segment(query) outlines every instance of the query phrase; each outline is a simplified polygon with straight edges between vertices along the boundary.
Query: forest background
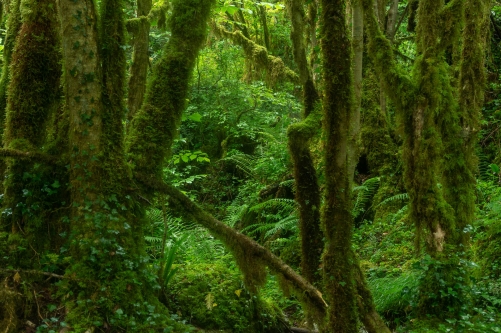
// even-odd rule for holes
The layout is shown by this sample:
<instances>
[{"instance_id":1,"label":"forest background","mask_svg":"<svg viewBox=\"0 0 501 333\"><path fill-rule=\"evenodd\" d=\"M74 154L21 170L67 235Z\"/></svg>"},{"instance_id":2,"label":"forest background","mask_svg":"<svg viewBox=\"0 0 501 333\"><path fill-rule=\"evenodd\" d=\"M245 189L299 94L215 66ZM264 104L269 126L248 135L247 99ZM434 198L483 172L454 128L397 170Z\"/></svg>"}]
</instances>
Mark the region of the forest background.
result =
<instances>
[{"instance_id":1,"label":"forest background","mask_svg":"<svg viewBox=\"0 0 501 333\"><path fill-rule=\"evenodd\" d=\"M2 141L0 171L3 175L0 224L0 332L191 332L196 330L242 332L501 332L501 248L500 129L501 3L485 0L313 0L261 1L159 0L3 0L0 93Z\"/></svg>"}]
</instances>

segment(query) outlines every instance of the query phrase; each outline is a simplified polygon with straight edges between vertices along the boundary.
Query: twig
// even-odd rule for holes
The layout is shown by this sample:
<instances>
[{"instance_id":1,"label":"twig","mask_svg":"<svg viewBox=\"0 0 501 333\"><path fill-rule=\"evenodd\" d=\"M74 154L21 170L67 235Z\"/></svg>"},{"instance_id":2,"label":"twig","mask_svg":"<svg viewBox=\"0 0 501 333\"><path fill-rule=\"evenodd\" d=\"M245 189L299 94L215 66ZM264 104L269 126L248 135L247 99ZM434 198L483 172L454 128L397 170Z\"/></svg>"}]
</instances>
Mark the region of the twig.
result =
<instances>
[{"instance_id":1,"label":"twig","mask_svg":"<svg viewBox=\"0 0 501 333\"><path fill-rule=\"evenodd\" d=\"M0 269L0 272L13 273L23 273L28 274L41 275L48 276L60 279L69 279L69 277L52 273L48 272L39 271L35 270L25 270L5 269Z\"/></svg>"},{"instance_id":2,"label":"twig","mask_svg":"<svg viewBox=\"0 0 501 333\"><path fill-rule=\"evenodd\" d=\"M36 302L38 315L39 315L40 319L42 319L43 322L44 319L41 314L40 311L40 310L37 297L36 295L36 291L34 289L33 291L34 297Z\"/></svg>"}]
</instances>

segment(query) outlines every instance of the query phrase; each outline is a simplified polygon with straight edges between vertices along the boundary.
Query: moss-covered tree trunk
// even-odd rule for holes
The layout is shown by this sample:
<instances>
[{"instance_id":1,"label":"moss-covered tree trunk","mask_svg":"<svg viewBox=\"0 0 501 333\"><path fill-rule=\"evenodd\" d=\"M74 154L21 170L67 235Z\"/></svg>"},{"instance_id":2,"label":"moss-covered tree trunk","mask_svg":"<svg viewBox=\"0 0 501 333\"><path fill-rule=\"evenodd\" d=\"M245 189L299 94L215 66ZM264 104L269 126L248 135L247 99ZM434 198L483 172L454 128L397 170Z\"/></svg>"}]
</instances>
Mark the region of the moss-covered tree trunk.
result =
<instances>
[{"instance_id":1,"label":"moss-covered tree trunk","mask_svg":"<svg viewBox=\"0 0 501 333\"><path fill-rule=\"evenodd\" d=\"M349 173L353 177L358 160L361 142L360 141L360 124L361 114L362 92L362 87L363 83L362 79L363 69L363 54L364 50L363 27L363 7L360 0L357 0L352 2L352 38L354 57L353 61L354 91L355 101L352 119L350 122L350 129L349 136L350 140L348 153Z\"/></svg>"},{"instance_id":2,"label":"moss-covered tree trunk","mask_svg":"<svg viewBox=\"0 0 501 333\"><path fill-rule=\"evenodd\" d=\"M21 21L20 6L21 0L12 0L6 5L9 10L6 27L6 33L3 52L3 64L2 73L0 79L0 134L3 134L4 128L4 121L6 112L7 100L7 92L10 80L10 65L16 38L21 25Z\"/></svg>"},{"instance_id":3,"label":"moss-covered tree trunk","mask_svg":"<svg viewBox=\"0 0 501 333\"><path fill-rule=\"evenodd\" d=\"M446 49L458 41L459 31L463 18L463 1L453 1L419 0L418 19L416 30L417 57L414 66L412 79L402 72L394 59L390 44L380 31L372 12L366 16L371 44L369 48L377 70L385 82L386 91L393 101L398 111L397 118L404 129L403 155L405 168L404 179L410 198L410 218L416 225L419 234L424 236L428 256L426 273L421 284L419 310L421 316L433 315L438 317L457 316L460 312L465 288L466 272L459 264L464 252L464 226L472 222L474 202L473 151L471 143L463 140L464 132L470 132L474 122L469 121L471 116L460 113L455 97L463 88L456 90L452 83L451 69L445 58ZM372 11L372 1L364 1L366 10ZM467 16L466 27L473 18ZM471 59L463 58L462 62L470 63ZM464 43L464 48L471 48L468 43Z\"/></svg>"},{"instance_id":4,"label":"moss-covered tree trunk","mask_svg":"<svg viewBox=\"0 0 501 333\"><path fill-rule=\"evenodd\" d=\"M346 24L346 2L342 0L329 1L321 0L321 43L323 59L324 79L323 122L325 141L324 151L325 157L325 201L322 213L322 225L325 233L326 247L323 256L323 276L326 294L329 304L327 325L322 331L327 332L352 333L358 332L357 321L355 281L352 267L355 261L351 247L353 220L350 207L351 201L350 180L348 160L349 132L350 122L353 112L353 90L351 42Z\"/></svg>"},{"instance_id":5,"label":"moss-covered tree trunk","mask_svg":"<svg viewBox=\"0 0 501 333\"><path fill-rule=\"evenodd\" d=\"M60 65L59 38L55 0L34 0L22 2L22 24L12 54L12 58L9 69L10 74L4 137L4 148L25 152L41 152L46 136L46 125L59 103L59 85L61 73ZM39 253L47 249L49 239L45 237L47 226L41 212L37 212L33 202L30 203L32 187L27 179L27 175L35 173L33 161L20 159L8 159L4 188L2 224L10 229L11 235L12 256L20 255L9 264L20 267L30 267L35 262L29 258L37 258ZM15 250L16 246L30 248L34 251L25 250L24 256ZM16 19L15 15L10 20Z\"/></svg>"},{"instance_id":6,"label":"moss-covered tree trunk","mask_svg":"<svg viewBox=\"0 0 501 333\"><path fill-rule=\"evenodd\" d=\"M21 17L19 8L20 6L20 0L12 0L8 3L2 2L1 6L8 8L8 16L6 26L6 30L3 53L3 63L2 72L0 78L0 141L3 147L3 137L7 107L7 92L10 80L10 66L11 60L16 38L21 25ZM7 165L4 160L0 160L0 177L4 177ZM3 182L0 182L0 192L4 192Z\"/></svg>"},{"instance_id":7,"label":"moss-covered tree trunk","mask_svg":"<svg viewBox=\"0 0 501 333\"><path fill-rule=\"evenodd\" d=\"M147 17L151 10L152 6L152 0L137 0L137 26L133 33L133 48L134 48L131 68L130 69L130 76L128 86L128 121L130 122L136 113L141 107L146 90L146 85L149 62L149 41L150 23Z\"/></svg>"},{"instance_id":8,"label":"moss-covered tree trunk","mask_svg":"<svg viewBox=\"0 0 501 333\"><path fill-rule=\"evenodd\" d=\"M106 0L101 2L101 38L98 38L98 23L96 9L93 1L62 1L60 3L64 65L66 105L69 117L70 179L72 208L70 219L70 250L73 260L66 272L67 278L62 286L72 296L68 301L67 321L77 333L107 325L113 331L121 330L115 325L118 321L130 331L142 331L165 324L166 312L155 297L153 276L146 268L142 231L142 212L128 195L131 181L124 159L122 122L125 116L124 99L125 56L121 47L124 43L122 1Z\"/></svg>"},{"instance_id":9,"label":"moss-covered tree trunk","mask_svg":"<svg viewBox=\"0 0 501 333\"><path fill-rule=\"evenodd\" d=\"M303 86L303 101L304 105L302 122L291 125L288 129L288 144L293 164L293 171L296 189L295 198L299 206L299 225L301 237L301 268L302 274L308 281L317 285L321 279L319 270L323 245L323 237L320 226L320 193L314 164L309 147L309 141L318 132L320 125L320 100L311 76L306 56L305 36L304 32L305 16L302 0L291 0L286 3L292 23L291 37L293 44L294 58L299 70L301 82Z\"/></svg>"}]
</instances>

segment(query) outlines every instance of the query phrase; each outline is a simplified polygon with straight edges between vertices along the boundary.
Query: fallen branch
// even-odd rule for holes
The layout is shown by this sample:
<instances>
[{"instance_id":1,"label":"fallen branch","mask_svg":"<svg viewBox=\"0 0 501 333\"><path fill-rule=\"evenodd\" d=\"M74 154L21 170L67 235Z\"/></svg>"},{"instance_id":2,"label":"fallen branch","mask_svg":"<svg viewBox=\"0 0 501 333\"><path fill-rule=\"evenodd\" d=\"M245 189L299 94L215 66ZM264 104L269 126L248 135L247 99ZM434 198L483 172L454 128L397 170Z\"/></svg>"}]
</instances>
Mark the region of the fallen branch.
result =
<instances>
[{"instance_id":1,"label":"fallen branch","mask_svg":"<svg viewBox=\"0 0 501 333\"><path fill-rule=\"evenodd\" d=\"M20 273L36 275L42 275L56 278L61 279L68 279L69 277L52 273L48 272L39 271L35 270L25 270L7 269L0 269L0 273Z\"/></svg>"},{"instance_id":2,"label":"fallen branch","mask_svg":"<svg viewBox=\"0 0 501 333\"><path fill-rule=\"evenodd\" d=\"M166 195L169 203L173 208L190 217L200 224L208 229L215 237L223 242L233 252L238 263L242 252L246 257L246 264L261 264L265 265L274 273L280 275L292 290L294 290L296 295L309 305L313 307L318 317L325 316L327 305L319 291L301 276L279 258L255 241L221 222L205 211L192 201L178 189L172 186L152 178L141 177L136 174L136 178L145 185L153 189ZM245 267L243 267L245 277Z\"/></svg>"}]
</instances>

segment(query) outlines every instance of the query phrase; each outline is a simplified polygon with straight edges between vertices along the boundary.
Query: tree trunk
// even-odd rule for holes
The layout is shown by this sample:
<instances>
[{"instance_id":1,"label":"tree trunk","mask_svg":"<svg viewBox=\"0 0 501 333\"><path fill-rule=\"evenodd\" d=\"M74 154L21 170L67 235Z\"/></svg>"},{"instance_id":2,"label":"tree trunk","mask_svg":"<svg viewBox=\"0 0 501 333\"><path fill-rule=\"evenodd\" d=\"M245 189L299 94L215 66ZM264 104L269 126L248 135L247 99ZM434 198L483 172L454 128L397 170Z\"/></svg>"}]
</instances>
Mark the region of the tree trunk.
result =
<instances>
[{"instance_id":1,"label":"tree trunk","mask_svg":"<svg viewBox=\"0 0 501 333\"><path fill-rule=\"evenodd\" d=\"M59 87L61 72L60 65L59 38L55 0L32 0L23 4L27 10L23 12L23 23L11 56L10 75L8 90L7 110L4 137L4 148L27 152L41 152L46 136L46 126L51 114L58 108L60 93ZM32 251L25 251L25 256L18 257L11 264L17 267L30 267L39 253L49 248L50 239L43 236L46 232L48 222L41 216L36 217L31 196L25 193L36 191L30 181L26 180L26 173L32 173L34 162L29 160L6 159L7 170L4 185L4 198L3 202L4 212L10 212L2 214L2 222L11 228L11 232L19 237L18 241L24 243L16 245L28 247L30 243ZM42 166L37 172L42 172Z\"/></svg>"},{"instance_id":2,"label":"tree trunk","mask_svg":"<svg viewBox=\"0 0 501 333\"><path fill-rule=\"evenodd\" d=\"M128 85L128 113L127 117L130 124L137 111L141 108L146 90L146 85L149 62L149 40L150 24L147 17L152 7L152 0L137 0L137 12L138 26L133 35L133 48L134 48L131 68L130 69L130 77Z\"/></svg>"},{"instance_id":3,"label":"tree trunk","mask_svg":"<svg viewBox=\"0 0 501 333\"><path fill-rule=\"evenodd\" d=\"M342 0L328 1L320 1L322 10L321 23L321 43L323 56L324 82L323 120L325 140L324 148L325 160L325 176L326 180L325 201L322 213L322 225L325 233L326 247L323 257L323 277L326 295L329 304L326 328L322 332L353 333L358 332L357 326L356 295L354 275L352 267L355 259L351 247L353 220L351 213L351 179L348 168L349 127L353 116L353 82L351 70L351 45L346 24L346 2Z\"/></svg>"},{"instance_id":4,"label":"tree trunk","mask_svg":"<svg viewBox=\"0 0 501 333\"><path fill-rule=\"evenodd\" d=\"M269 31L268 26L266 13L266 9L263 4L257 7L259 7L259 14L261 23L263 30L263 32L264 44L268 51L271 52L271 45Z\"/></svg>"},{"instance_id":5,"label":"tree trunk","mask_svg":"<svg viewBox=\"0 0 501 333\"><path fill-rule=\"evenodd\" d=\"M320 193L315 168L309 148L309 141L315 134L320 126L319 97L311 77L306 55L305 38L304 31L305 15L302 1L296 0L291 0L286 3L292 23L291 37L293 44L294 58L299 70L301 82L303 86L303 120L290 126L288 130L288 144L293 164L293 171L296 189L296 200L299 206L299 219L301 239L301 270L304 277L311 283L317 285L320 281L319 269L321 260L321 255L323 247L322 234L320 227Z\"/></svg>"},{"instance_id":6,"label":"tree trunk","mask_svg":"<svg viewBox=\"0 0 501 333\"><path fill-rule=\"evenodd\" d=\"M353 115L350 125L350 131L349 136L350 140L348 152L349 174L353 178L356 166L358 162L360 141L360 121L361 113L362 91L363 56L364 49L363 28L363 7L360 0L357 0L352 3L352 30L354 58L353 64L354 82L354 89L355 101Z\"/></svg>"},{"instance_id":7,"label":"tree trunk","mask_svg":"<svg viewBox=\"0 0 501 333\"><path fill-rule=\"evenodd\" d=\"M399 0L392 0L387 16L386 29L386 34L387 38L391 41L393 41L396 32L398 15L398 10Z\"/></svg>"}]
</instances>

